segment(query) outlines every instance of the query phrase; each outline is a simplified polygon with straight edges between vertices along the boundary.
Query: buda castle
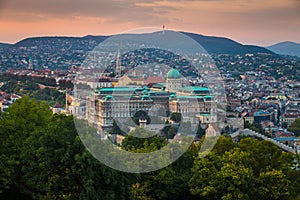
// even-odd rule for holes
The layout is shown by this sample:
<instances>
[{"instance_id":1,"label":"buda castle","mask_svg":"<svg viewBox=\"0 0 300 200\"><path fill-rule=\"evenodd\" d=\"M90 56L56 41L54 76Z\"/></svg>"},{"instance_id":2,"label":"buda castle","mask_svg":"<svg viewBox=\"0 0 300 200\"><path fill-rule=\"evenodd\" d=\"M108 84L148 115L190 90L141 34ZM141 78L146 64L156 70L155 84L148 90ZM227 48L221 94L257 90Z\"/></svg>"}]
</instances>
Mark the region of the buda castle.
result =
<instances>
[{"instance_id":1,"label":"buda castle","mask_svg":"<svg viewBox=\"0 0 300 200\"><path fill-rule=\"evenodd\" d=\"M114 120L125 121L135 116L137 112L142 111L151 117L151 116L155 116L155 118L166 119L170 116L171 113L181 113L182 121L191 121L198 120L209 123L216 121L217 104L210 88L204 87L184 85L184 80L179 71L175 69L170 69L165 78L165 82L152 84L151 86L122 86L98 88L86 98L86 110L85 112L86 118L89 122L94 124L106 131L110 130L112 128Z\"/></svg>"}]
</instances>

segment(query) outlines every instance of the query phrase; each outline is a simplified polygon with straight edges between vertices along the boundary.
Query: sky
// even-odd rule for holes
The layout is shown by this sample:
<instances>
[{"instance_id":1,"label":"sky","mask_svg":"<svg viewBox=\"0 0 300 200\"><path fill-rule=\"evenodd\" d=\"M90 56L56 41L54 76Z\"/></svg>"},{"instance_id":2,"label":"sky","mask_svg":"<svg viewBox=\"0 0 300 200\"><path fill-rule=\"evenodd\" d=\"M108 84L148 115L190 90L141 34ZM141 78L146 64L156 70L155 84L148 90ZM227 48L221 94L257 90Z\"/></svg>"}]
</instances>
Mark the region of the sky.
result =
<instances>
[{"instance_id":1,"label":"sky","mask_svg":"<svg viewBox=\"0 0 300 200\"><path fill-rule=\"evenodd\" d=\"M265 46L284 41L292 41L300 43L300 0L145 0L141 1L133 0L0 0L0 42L14 43L27 37L44 36L74 36L97 35L110 35L125 32L132 29L147 27L161 27L165 25L167 29L181 31L197 33L205 35L227 37L244 44L252 44Z\"/></svg>"}]
</instances>

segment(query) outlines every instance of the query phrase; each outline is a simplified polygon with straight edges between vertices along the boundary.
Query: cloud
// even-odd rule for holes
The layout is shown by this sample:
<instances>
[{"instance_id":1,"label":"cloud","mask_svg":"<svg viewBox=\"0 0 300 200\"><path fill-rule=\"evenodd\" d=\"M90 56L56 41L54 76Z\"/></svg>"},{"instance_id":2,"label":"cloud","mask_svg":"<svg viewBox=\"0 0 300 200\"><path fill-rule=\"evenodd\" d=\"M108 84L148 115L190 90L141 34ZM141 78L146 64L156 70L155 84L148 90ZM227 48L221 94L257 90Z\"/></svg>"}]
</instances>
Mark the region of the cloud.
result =
<instances>
[{"instance_id":1,"label":"cloud","mask_svg":"<svg viewBox=\"0 0 300 200\"><path fill-rule=\"evenodd\" d=\"M46 18L71 18L77 16L81 16L105 18L109 19L113 22L139 21L144 20L147 22L151 22L155 18L166 20L168 19L164 15L174 8L166 6L154 7L143 6L139 5L137 1L133 0L125 0L127 1L119 0L53 0L49 1L41 0L4 0L4 1L0 15L1 19L7 19L15 20L19 19L23 21L26 20L30 21L35 20L43 20ZM144 3L153 2L155 1L143 1ZM32 18L36 15L36 19Z\"/></svg>"},{"instance_id":2,"label":"cloud","mask_svg":"<svg viewBox=\"0 0 300 200\"><path fill-rule=\"evenodd\" d=\"M296 17L294 11L299 11L299 6L295 6L298 0L289 0L293 3L278 3L284 1L278 0L270 1L268 0L263 3L257 0L145 0L141 1L135 0L53 0L49 1L43 0L2 0L0 16L0 20L16 20L32 22L33 21L46 20L49 18L68 19L72 19L79 16L100 18L112 23L124 23L131 22L136 24L151 25L159 23L165 23L176 20L172 19L180 19L180 16L170 16L175 10L178 15L188 14L186 5L192 6L196 5L200 16L202 12L210 12L219 16L221 12L222 14L235 17L240 20L257 19L264 21L271 21L275 19L281 20L290 20ZM229 7L232 5L236 6L241 5L240 9ZM276 4L282 5L279 8ZM205 5L214 5L209 7ZM219 10L223 8L224 10Z\"/></svg>"}]
</instances>

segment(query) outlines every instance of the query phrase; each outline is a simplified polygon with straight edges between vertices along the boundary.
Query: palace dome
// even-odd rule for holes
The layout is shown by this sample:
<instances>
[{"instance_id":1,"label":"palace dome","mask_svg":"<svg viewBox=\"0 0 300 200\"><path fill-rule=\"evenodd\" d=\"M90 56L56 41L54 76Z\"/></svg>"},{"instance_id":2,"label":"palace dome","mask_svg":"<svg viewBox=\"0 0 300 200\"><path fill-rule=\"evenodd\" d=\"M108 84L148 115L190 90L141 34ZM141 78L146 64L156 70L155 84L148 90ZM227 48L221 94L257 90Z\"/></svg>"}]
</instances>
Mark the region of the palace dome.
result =
<instances>
[{"instance_id":1,"label":"palace dome","mask_svg":"<svg viewBox=\"0 0 300 200\"><path fill-rule=\"evenodd\" d=\"M169 72L167 74L167 78L170 79L177 79L181 77L181 76L178 70L174 69L173 69L169 70Z\"/></svg>"}]
</instances>

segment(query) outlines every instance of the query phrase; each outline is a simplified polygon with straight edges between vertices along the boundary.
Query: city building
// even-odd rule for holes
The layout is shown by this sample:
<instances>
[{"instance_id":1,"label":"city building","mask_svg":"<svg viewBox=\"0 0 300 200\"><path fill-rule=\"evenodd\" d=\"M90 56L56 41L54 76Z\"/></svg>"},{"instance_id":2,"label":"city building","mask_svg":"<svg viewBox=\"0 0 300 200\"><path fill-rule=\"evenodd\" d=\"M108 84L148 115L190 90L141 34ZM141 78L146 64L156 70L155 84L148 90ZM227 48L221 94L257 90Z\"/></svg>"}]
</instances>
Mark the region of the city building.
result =
<instances>
[{"instance_id":1,"label":"city building","mask_svg":"<svg viewBox=\"0 0 300 200\"><path fill-rule=\"evenodd\" d=\"M300 98L300 84L296 84L298 85L295 85L293 89L295 94L297 94L297 96L295 97Z\"/></svg>"},{"instance_id":2,"label":"city building","mask_svg":"<svg viewBox=\"0 0 300 200\"><path fill-rule=\"evenodd\" d=\"M254 113L252 112L248 112L250 113L247 113L244 117L245 124L247 121L247 123L252 124L254 123Z\"/></svg>"},{"instance_id":3,"label":"city building","mask_svg":"<svg viewBox=\"0 0 300 200\"><path fill-rule=\"evenodd\" d=\"M291 114L284 114L281 118L281 123L285 123L283 122L287 123L287 126L289 126L298 118L300 118L300 113L295 113Z\"/></svg>"},{"instance_id":4,"label":"city building","mask_svg":"<svg viewBox=\"0 0 300 200\"><path fill-rule=\"evenodd\" d=\"M274 114L271 112L265 110L261 110L254 113L254 122L258 123L258 124L264 121L273 121L274 119Z\"/></svg>"},{"instance_id":5,"label":"city building","mask_svg":"<svg viewBox=\"0 0 300 200\"><path fill-rule=\"evenodd\" d=\"M220 135L220 133L216 124L209 124L206 130L205 131L205 136L208 137L215 137L219 135Z\"/></svg>"},{"instance_id":6,"label":"city building","mask_svg":"<svg viewBox=\"0 0 300 200\"><path fill-rule=\"evenodd\" d=\"M53 107L52 106L52 111L54 114L59 113L61 113L63 109L63 108L57 101Z\"/></svg>"}]
</instances>

